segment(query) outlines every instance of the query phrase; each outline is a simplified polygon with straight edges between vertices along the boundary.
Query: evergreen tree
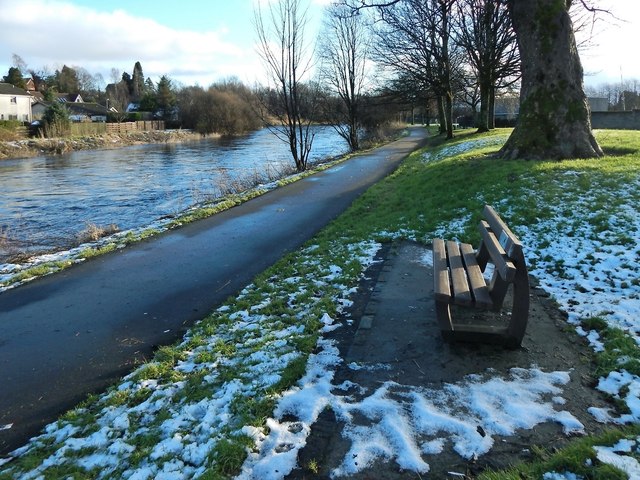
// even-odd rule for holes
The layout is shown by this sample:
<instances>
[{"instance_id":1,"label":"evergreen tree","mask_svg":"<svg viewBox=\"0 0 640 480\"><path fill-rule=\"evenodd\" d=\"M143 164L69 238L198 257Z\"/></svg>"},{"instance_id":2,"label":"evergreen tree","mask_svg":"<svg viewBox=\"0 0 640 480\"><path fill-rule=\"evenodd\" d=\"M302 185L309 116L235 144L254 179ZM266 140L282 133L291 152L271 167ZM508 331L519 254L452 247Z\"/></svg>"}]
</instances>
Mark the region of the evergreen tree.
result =
<instances>
[{"instance_id":1,"label":"evergreen tree","mask_svg":"<svg viewBox=\"0 0 640 480\"><path fill-rule=\"evenodd\" d=\"M68 132L70 127L70 123L69 114L66 108L61 102L53 101L46 110L43 116L43 122L45 135L47 138L58 137L62 136Z\"/></svg>"},{"instance_id":2,"label":"evergreen tree","mask_svg":"<svg viewBox=\"0 0 640 480\"><path fill-rule=\"evenodd\" d=\"M133 91L133 80L131 76L126 72L122 73L122 78L121 83L126 86L128 93L131 95Z\"/></svg>"},{"instance_id":3,"label":"evergreen tree","mask_svg":"<svg viewBox=\"0 0 640 480\"><path fill-rule=\"evenodd\" d=\"M21 72L19 68L15 67L10 67L7 75L3 79L5 83L8 83L20 88L25 88L26 84Z\"/></svg>"},{"instance_id":4,"label":"evergreen tree","mask_svg":"<svg viewBox=\"0 0 640 480\"><path fill-rule=\"evenodd\" d=\"M143 112L153 112L157 111L158 107L156 96L154 92L150 92L144 94L140 100L139 106L139 110Z\"/></svg>"},{"instance_id":5,"label":"evergreen tree","mask_svg":"<svg viewBox=\"0 0 640 480\"><path fill-rule=\"evenodd\" d=\"M155 94L155 86L152 81L151 78L147 78L144 83L144 93L147 94Z\"/></svg>"},{"instance_id":6,"label":"evergreen tree","mask_svg":"<svg viewBox=\"0 0 640 480\"><path fill-rule=\"evenodd\" d=\"M176 96L173 90L172 82L168 77L163 75L160 79L157 85L157 89L156 99L159 110L161 110L163 119L167 120L171 118L174 112L174 108L176 104Z\"/></svg>"},{"instance_id":7,"label":"evergreen tree","mask_svg":"<svg viewBox=\"0 0 640 480\"><path fill-rule=\"evenodd\" d=\"M140 101L140 100L144 94L145 86L145 82L143 73L142 68L140 62L136 62L134 67L132 79L132 96L134 101Z\"/></svg>"},{"instance_id":8,"label":"evergreen tree","mask_svg":"<svg viewBox=\"0 0 640 480\"><path fill-rule=\"evenodd\" d=\"M64 65L60 71L56 71L55 76L55 81L58 91L62 93L78 93L80 89L79 88L79 82L77 72L72 68Z\"/></svg>"}]
</instances>

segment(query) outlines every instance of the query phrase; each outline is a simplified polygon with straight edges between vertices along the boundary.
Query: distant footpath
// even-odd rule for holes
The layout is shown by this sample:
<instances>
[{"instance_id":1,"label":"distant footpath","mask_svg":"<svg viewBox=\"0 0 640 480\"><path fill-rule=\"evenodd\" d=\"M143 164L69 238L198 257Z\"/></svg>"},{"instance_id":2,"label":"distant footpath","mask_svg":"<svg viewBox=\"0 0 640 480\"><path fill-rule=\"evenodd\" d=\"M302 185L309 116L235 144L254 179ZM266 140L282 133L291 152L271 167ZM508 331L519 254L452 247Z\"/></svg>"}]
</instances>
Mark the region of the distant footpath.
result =
<instances>
[{"instance_id":1,"label":"distant footpath","mask_svg":"<svg viewBox=\"0 0 640 480\"><path fill-rule=\"evenodd\" d=\"M79 137L47 139L43 138L34 138L22 140L0 142L0 160L6 159L27 158L44 155L58 155L80 150L94 150L115 148L139 144L164 143L173 143L201 139L201 135L189 130L156 130L154 131L137 131L124 134L112 134L92 135Z\"/></svg>"}]
</instances>

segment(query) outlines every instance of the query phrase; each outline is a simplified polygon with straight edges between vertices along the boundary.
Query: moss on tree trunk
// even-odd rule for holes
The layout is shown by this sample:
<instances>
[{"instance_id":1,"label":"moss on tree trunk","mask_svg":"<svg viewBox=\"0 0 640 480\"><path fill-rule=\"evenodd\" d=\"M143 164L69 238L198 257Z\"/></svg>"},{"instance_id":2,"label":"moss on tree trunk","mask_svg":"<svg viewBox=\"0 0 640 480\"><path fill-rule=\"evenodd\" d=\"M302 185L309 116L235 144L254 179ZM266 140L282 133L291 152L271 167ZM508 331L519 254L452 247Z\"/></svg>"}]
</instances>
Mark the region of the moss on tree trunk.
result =
<instances>
[{"instance_id":1,"label":"moss on tree trunk","mask_svg":"<svg viewBox=\"0 0 640 480\"><path fill-rule=\"evenodd\" d=\"M588 105L583 86L583 72L576 45L566 0L511 0L508 4L520 51L522 64L522 83L518 124L500 153L503 158L547 159L602 157L602 152L592 133Z\"/></svg>"}]
</instances>

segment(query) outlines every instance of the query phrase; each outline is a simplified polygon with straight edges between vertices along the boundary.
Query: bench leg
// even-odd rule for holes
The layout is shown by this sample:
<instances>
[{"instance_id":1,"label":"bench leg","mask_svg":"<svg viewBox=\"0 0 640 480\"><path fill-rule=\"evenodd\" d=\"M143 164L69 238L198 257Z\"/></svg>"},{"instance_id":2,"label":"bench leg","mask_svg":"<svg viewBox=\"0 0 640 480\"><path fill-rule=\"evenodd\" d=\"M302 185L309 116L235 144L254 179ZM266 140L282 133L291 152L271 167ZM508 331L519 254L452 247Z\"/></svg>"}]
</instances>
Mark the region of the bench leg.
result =
<instances>
[{"instance_id":1,"label":"bench leg","mask_svg":"<svg viewBox=\"0 0 640 480\"><path fill-rule=\"evenodd\" d=\"M521 264L517 265L517 269L513 284L513 302L510 322L507 331L507 342L514 348L520 345L525 334L528 321L529 307L529 280L527 271L523 259Z\"/></svg>"},{"instance_id":2,"label":"bench leg","mask_svg":"<svg viewBox=\"0 0 640 480\"><path fill-rule=\"evenodd\" d=\"M436 316L438 323L438 325L444 338L448 341L452 339L453 327L450 307L448 303L444 302L440 302L436 300Z\"/></svg>"}]
</instances>

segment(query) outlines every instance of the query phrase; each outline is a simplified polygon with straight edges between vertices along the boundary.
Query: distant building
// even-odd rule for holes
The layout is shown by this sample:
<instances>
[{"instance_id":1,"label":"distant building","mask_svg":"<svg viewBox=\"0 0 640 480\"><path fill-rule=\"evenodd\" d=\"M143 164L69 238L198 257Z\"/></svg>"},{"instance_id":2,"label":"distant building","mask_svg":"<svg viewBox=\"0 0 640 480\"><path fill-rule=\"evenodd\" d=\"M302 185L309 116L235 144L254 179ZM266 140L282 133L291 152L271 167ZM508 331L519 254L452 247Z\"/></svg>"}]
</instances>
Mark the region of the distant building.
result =
<instances>
[{"instance_id":1,"label":"distant building","mask_svg":"<svg viewBox=\"0 0 640 480\"><path fill-rule=\"evenodd\" d=\"M32 93L36 91L36 88L34 80L31 78L30 78L26 80L25 84L25 88L28 92Z\"/></svg>"},{"instance_id":2,"label":"distant building","mask_svg":"<svg viewBox=\"0 0 640 480\"><path fill-rule=\"evenodd\" d=\"M107 108L96 103L78 102L66 104L66 106L70 113L69 116L72 122L106 122L107 118Z\"/></svg>"},{"instance_id":3,"label":"distant building","mask_svg":"<svg viewBox=\"0 0 640 480\"><path fill-rule=\"evenodd\" d=\"M84 101L81 96L81 95L77 93L73 94L67 93L57 93L56 92L55 97L59 102L67 104L68 103L84 103Z\"/></svg>"},{"instance_id":4,"label":"distant building","mask_svg":"<svg viewBox=\"0 0 640 480\"><path fill-rule=\"evenodd\" d=\"M69 114L69 119L74 122L106 122L107 118L107 108L104 106L96 103L78 102L63 102ZM33 118L36 120L41 120L50 103L45 101L37 101L33 107Z\"/></svg>"},{"instance_id":5,"label":"distant building","mask_svg":"<svg viewBox=\"0 0 640 480\"><path fill-rule=\"evenodd\" d=\"M49 105L48 103L43 100L41 100L36 97L32 106L32 120L41 120L45 112Z\"/></svg>"},{"instance_id":6,"label":"distant building","mask_svg":"<svg viewBox=\"0 0 640 480\"><path fill-rule=\"evenodd\" d=\"M32 122L32 107L33 97L25 90L8 83L0 83L0 120L16 120L22 122Z\"/></svg>"},{"instance_id":7,"label":"distant building","mask_svg":"<svg viewBox=\"0 0 640 480\"><path fill-rule=\"evenodd\" d=\"M592 97L588 97L588 101L591 112L607 112L609 109L609 102L608 98Z\"/></svg>"}]
</instances>

